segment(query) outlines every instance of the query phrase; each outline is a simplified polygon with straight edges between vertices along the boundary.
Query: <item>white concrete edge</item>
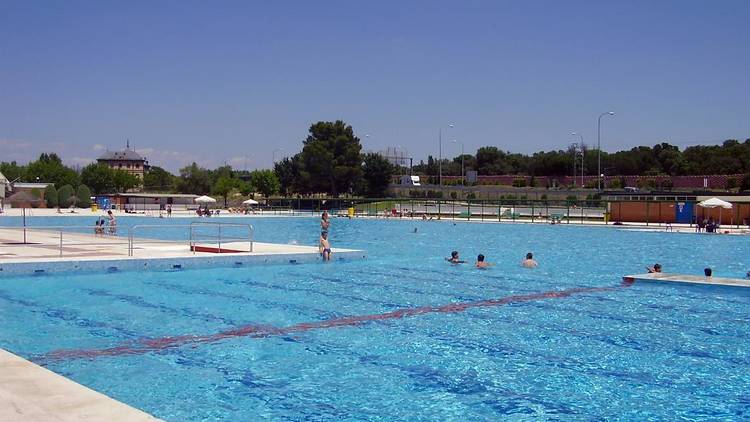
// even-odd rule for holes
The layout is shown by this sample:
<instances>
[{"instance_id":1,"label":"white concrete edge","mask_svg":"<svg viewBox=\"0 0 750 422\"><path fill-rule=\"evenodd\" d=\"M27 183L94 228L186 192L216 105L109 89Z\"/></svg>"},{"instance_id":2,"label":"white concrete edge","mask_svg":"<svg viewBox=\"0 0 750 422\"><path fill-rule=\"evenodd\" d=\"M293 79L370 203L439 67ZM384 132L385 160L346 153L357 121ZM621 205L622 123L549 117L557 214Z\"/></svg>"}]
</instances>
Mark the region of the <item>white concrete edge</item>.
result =
<instances>
[{"instance_id":1,"label":"white concrete edge","mask_svg":"<svg viewBox=\"0 0 750 422\"><path fill-rule=\"evenodd\" d=\"M140 410L123 403L44 368L5 350L0 348L0 421L67 421L124 422L157 421L161 420Z\"/></svg>"},{"instance_id":2,"label":"white concrete edge","mask_svg":"<svg viewBox=\"0 0 750 422\"><path fill-rule=\"evenodd\" d=\"M301 264L322 261L318 253L301 252L299 253L246 254L241 253L201 255L160 258L133 257L127 258L73 260L65 257L52 259L16 262L0 262L0 278L34 275L39 276L53 274L74 274L131 271L168 271L223 267L239 267L247 265ZM365 259L368 254L363 250L340 250L334 249L332 254L333 260L352 260Z\"/></svg>"}]
</instances>

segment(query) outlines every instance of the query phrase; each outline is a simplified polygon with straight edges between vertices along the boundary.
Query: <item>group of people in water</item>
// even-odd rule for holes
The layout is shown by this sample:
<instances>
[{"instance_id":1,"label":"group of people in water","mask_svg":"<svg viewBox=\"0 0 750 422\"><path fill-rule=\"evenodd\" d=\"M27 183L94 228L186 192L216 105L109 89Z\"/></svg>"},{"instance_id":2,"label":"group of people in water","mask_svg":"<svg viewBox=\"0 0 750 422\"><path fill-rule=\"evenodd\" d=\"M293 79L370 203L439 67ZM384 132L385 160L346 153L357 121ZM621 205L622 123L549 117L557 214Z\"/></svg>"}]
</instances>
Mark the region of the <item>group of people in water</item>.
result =
<instances>
[{"instance_id":1,"label":"group of people in water","mask_svg":"<svg viewBox=\"0 0 750 422\"><path fill-rule=\"evenodd\" d=\"M656 262L653 266L649 267L646 268L649 274L650 273L662 273L662 268L661 264L657 263ZM705 269L704 267L704 276L707 277L712 277L713 272L711 268L710 267L706 267ZM746 278L750 279L750 272L749 270L746 274Z\"/></svg>"},{"instance_id":2,"label":"group of people in water","mask_svg":"<svg viewBox=\"0 0 750 422\"><path fill-rule=\"evenodd\" d=\"M532 269L537 267L538 263L533 257L533 253L529 252L521 262L520 265L525 268L529 268ZM484 254L479 254L474 265L477 268L481 269L485 269L493 265L495 265L486 261ZM463 264L467 262L463 260L459 257L459 252L454 250L451 253L450 257L445 258L449 263L454 264Z\"/></svg>"}]
</instances>

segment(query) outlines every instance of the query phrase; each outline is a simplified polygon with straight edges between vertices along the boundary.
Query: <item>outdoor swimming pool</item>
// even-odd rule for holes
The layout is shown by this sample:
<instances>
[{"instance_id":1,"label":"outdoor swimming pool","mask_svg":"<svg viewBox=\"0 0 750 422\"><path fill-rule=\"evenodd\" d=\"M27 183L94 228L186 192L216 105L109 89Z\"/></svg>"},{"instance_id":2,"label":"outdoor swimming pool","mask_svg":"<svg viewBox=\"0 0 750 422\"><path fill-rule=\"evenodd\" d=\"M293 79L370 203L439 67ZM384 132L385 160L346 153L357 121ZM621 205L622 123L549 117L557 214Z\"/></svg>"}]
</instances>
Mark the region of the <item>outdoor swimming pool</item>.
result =
<instances>
[{"instance_id":1,"label":"outdoor swimming pool","mask_svg":"<svg viewBox=\"0 0 750 422\"><path fill-rule=\"evenodd\" d=\"M716 276L741 277L750 267L750 237L684 234L643 233L596 227L334 219L331 232L333 246L367 249L368 260L328 263L178 271L0 278L0 346L57 372L165 420L346 419L354 420L627 419L750 418L750 291L717 287L637 284L623 287L620 277L660 261L666 272L701 273L705 266L714 267ZM310 218L252 218L258 241L315 245L319 222ZM480 252L497 265L487 271L447 264L443 259L454 248L471 262ZM517 264L527 251L533 251L541 267L525 271ZM120 225L166 221L131 217L120 219ZM52 225L59 220L75 225L75 219L38 219L31 224Z\"/></svg>"}]
</instances>

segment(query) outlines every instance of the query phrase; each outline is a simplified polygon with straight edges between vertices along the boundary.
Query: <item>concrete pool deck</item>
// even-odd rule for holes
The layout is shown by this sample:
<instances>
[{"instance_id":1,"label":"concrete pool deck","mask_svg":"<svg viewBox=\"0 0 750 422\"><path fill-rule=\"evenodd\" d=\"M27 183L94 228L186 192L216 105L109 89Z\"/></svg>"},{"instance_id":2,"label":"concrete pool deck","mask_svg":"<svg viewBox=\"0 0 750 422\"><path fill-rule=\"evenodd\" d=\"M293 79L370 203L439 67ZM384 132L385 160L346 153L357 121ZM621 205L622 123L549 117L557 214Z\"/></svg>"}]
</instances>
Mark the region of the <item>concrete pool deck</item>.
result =
<instances>
[{"instance_id":1,"label":"concrete pool deck","mask_svg":"<svg viewBox=\"0 0 750 422\"><path fill-rule=\"evenodd\" d=\"M672 283L691 284L719 286L738 287L750 288L750 280L746 279L740 279L716 277L709 277L697 275L671 274L663 273L650 273L646 274L640 274L623 276L623 281L631 283L634 282L653 282Z\"/></svg>"},{"instance_id":2,"label":"concrete pool deck","mask_svg":"<svg viewBox=\"0 0 750 422\"><path fill-rule=\"evenodd\" d=\"M50 371L0 348L0 421L68 421L135 422L158 421L160 420L144 412L129 406Z\"/></svg>"},{"instance_id":3,"label":"concrete pool deck","mask_svg":"<svg viewBox=\"0 0 750 422\"><path fill-rule=\"evenodd\" d=\"M92 234L64 232L62 245L59 231L27 229L26 236L27 243L23 243L23 228L0 228L0 276L4 276L76 272L102 272L144 270L172 270L209 267L219 267L263 264L312 262L321 260L316 246L308 246L252 242L252 252L250 252L250 242L226 242L221 244L222 253L208 252L192 252L188 241L160 241L152 239L133 239L133 251L130 257L128 238L112 236L96 236ZM333 259L364 259L367 252L351 249L333 248ZM212 249L218 249L218 243L198 242L197 246ZM225 250L236 251L230 253Z\"/></svg>"}]
</instances>

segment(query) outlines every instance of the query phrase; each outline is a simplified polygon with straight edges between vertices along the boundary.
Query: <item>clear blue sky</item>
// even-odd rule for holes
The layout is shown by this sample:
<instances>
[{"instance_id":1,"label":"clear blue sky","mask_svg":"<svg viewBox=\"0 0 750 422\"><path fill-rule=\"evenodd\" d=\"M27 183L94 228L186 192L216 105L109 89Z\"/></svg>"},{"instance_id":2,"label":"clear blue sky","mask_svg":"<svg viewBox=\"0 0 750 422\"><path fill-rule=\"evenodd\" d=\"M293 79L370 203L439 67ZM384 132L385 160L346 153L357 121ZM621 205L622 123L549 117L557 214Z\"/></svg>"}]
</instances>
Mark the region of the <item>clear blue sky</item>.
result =
<instances>
[{"instance_id":1,"label":"clear blue sky","mask_svg":"<svg viewBox=\"0 0 750 422\"><path fill-rule=\"evenodd\" d=\"M298 152L312 121L342 119L353 125L368 151L401 144L419 160L437 152L438 127L456 124L444 138L444 156L458 155L451 138L463 141L468 152L486 144L521 153L567 147L573 130L582 133L587 143L596 143L596 116L611 109L618 114L604 121L602 141L606 151L667 140L682 147L700 143L718 143L727 138L750 139L750 1L531 1L216 1L0 1L0 161L28 161L43 151L56 151L70 164L85 164L106 149L122 148L126 138L154 164L174 170L192 161L211 168L226 161L238 167L270 167L274 148L284 148L276 157Z\"/></svg>"}]
</instances>

